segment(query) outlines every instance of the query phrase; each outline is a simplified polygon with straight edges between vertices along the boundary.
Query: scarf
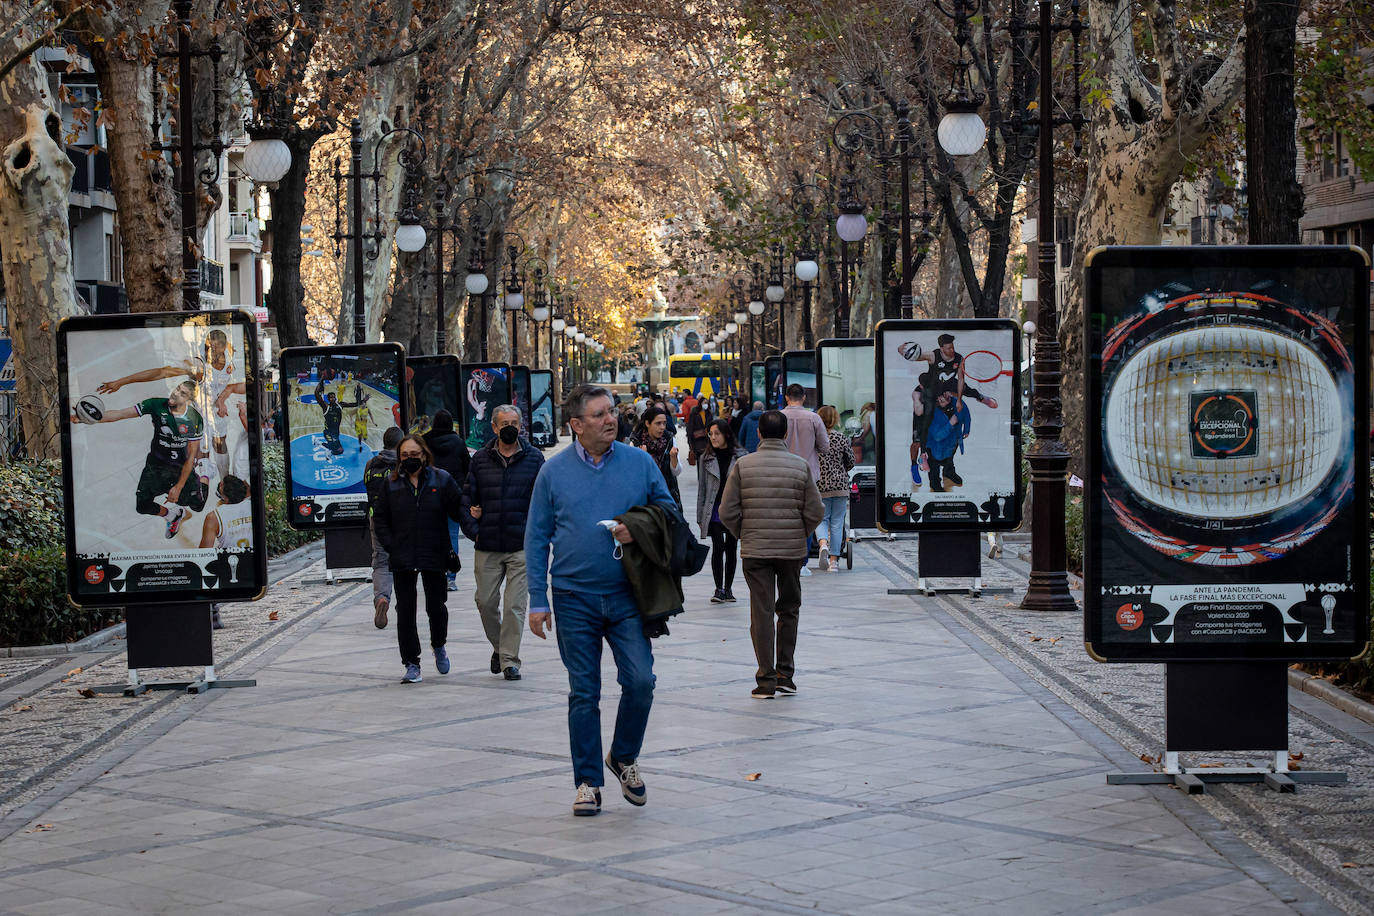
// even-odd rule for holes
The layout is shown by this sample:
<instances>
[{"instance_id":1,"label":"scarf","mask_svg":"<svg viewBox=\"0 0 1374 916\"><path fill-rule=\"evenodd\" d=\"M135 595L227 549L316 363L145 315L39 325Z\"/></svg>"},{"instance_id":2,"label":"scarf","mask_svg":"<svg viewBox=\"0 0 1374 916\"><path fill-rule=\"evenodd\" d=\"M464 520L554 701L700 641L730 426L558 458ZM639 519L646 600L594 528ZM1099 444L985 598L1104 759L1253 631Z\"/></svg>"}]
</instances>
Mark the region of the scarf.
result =
<instances>
[{"instance_id":1,"label":"scarf","mask_svg":"<svg viewBox=\"0 0 1374 916\"><path fill-rule=\"evenodd\" d=\"M671 445L671 438L666 434L656 439L646 431L642 444L646 447L649 453L658 464L662 465L669 449Z\"/></svg>"}]
</instances>

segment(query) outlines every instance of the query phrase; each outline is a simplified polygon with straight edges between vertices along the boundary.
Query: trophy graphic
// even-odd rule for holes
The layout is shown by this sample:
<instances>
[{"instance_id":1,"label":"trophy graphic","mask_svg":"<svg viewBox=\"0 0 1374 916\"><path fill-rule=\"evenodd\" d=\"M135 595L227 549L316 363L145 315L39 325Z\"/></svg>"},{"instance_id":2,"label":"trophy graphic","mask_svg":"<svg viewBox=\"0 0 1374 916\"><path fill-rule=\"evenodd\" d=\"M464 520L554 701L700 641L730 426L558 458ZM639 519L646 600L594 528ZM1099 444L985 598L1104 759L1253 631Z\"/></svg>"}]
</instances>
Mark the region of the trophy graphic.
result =
<instances>
[{"instance_id":1,"label":"trophy graphic","mask_svg":"<svg viewBox=\"0 0 1374 916\"><path fill-rule=\"evenodd\" d=\"M237 568L240 557L236 554L230 554L227 558L231 575L230 582L237 582Z\"/></svg>"},{"instance_id":2,"label":"trophy graphic","mask_svg":"<svg viewBox=\"0 0 1374 916\"><path fill-rule=\"evenodd\" d=\"M1334 596L1328 594L1323 596L1320 603L1325 615L1325 626L1322 632L1325 635L1334 635L1334 630L1332 626L1333 617L1333 613L1336 603Z\"/></svg>"}]
</instances>

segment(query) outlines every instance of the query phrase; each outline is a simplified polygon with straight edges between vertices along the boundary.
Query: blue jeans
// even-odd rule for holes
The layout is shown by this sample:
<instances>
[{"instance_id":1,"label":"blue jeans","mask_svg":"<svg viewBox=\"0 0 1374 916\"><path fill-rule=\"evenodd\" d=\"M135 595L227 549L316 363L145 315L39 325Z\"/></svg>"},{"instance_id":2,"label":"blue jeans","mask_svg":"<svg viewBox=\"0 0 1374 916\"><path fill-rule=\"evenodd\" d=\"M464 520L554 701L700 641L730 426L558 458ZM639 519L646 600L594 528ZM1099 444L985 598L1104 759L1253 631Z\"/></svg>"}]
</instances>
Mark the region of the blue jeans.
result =
<instances>
[{"instance_id":1,"label":"blue jeans","mask_svg":"<svg viewBox=\"0 0 1374 916\"><path fill-rule=\"evenodd\" d=\"M819 539L828 541L828 549L831 554L841 553L845 538L844 530L849 498L849 494L839 496L822 498L824 509L824 516L814 535Z\"/></svg>"},{"instance_id":2,"label":"blue jeans","mask_svg":"<svg viewBox=\"0 0 1374 916\"><path fill-rule=\"evenodd\" d=\"M552 593L554 629L561 658L569 675L569 734L575 784L604 785L600 713L602 638L606 640L614 656L621 693L610 754L620 762L633 762L639 755L647 725L655 682L651 644L642 627L640 614L630 591L607 595L584 594L555 588Z\"/></svg>"},{"instance_id":3,"label":"blue jeans","mask_svg":"<svg viewBox=\"0 0 1374 916\"><path fill-rule=\"evenodd\" d=\"M458 522L448 517L447 522L451 546L454 551L458 553L460 544L463 538L462 530ZM451 582L456 580L456 573L448 572L446 574L449 581Z\"/></svg>"}]
</instances>

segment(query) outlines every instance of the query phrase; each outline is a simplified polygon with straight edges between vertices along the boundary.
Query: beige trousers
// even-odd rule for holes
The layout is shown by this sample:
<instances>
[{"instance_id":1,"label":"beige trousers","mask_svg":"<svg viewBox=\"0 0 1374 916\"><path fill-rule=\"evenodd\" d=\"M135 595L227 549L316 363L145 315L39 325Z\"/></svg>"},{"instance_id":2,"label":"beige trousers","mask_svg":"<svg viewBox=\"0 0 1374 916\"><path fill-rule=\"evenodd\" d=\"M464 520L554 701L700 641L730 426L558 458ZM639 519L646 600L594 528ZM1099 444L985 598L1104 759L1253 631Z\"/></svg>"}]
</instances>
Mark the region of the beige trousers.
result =
<instances>
[{"instance_id":1,"label":"beige trousers","mask_svg":"<svg viewBox=\"0 0 1374 916\"><path fill-rule=\"evenodd\" d=\"M498 552L475 550L474 572L476 583L475 599L485 634L493 649L499 656L502 669L520 665L519 649L526 616L528 595L524 551ZM505 585L503 614L501 586L504 579Z\"/></svg>"}]
</instances>

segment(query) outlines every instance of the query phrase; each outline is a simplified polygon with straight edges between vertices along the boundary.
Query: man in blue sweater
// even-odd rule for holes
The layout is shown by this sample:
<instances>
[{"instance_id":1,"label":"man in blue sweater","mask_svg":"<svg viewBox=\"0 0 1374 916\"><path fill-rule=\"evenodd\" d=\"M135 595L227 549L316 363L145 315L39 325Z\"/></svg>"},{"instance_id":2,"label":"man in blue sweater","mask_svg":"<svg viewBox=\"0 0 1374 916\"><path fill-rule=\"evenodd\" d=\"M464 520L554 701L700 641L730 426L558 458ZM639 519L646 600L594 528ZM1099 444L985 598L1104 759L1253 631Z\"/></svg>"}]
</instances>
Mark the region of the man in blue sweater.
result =
<instances>
[{"instance_id":1,"label":"man in blue sweater","mask_svg":"<svg viewBox=\"0 0 1374 916\"><path fill-rule=\"evenodd\" d=\"M631 587L620 562L620 545L633 540L626 526L617 523L609 532L598 522L611 520L638 505L677 506L654 459L642 450L616 441L618 422L611 393L601 387L579 386L570 393L566 411L575 441L544 464L535 482L524 542L530 606L530 631L543 640L556 615L556 635L560 656L569 673L569 730L576 794L572 813L582 817L599 813L603 783L599 705L602 638L610 644L616 663L621 695L611 747L604 764L618 777L624 797L633 805L644 805L647 794L637 763L652 703L654 683L652 652ZM548 579L551 573L553 603L549 601Z\"/></svg>"}]
</instances>

